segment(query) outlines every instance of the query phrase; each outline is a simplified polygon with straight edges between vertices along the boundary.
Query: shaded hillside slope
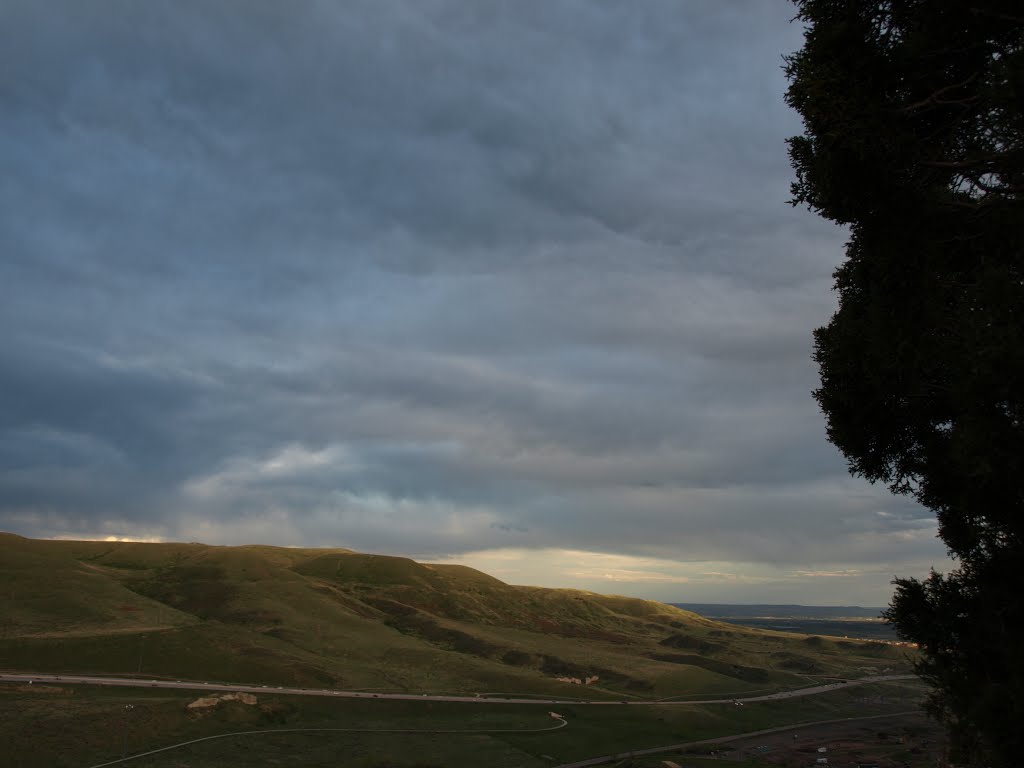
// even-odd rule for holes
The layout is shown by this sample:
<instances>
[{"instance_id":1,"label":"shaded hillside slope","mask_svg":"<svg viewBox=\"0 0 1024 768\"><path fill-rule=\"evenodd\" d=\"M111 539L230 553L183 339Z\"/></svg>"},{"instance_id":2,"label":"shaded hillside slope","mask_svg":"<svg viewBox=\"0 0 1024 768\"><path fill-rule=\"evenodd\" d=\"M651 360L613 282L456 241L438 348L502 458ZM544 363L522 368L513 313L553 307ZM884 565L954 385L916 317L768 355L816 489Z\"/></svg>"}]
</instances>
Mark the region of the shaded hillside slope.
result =
<instances>
[{"instance_id":1,"label":"shaded hillside slope","mask_svg":"<svg viewBox=\"0 0 1024 768\"><path fill-rule=\"evenodd\" d=\"M808 676L851 676L907 668L898 652L886 646L762 632L724 625L658 602L571 590L513 586L464 566L421 564L406 558L364 554L338 549L297 549L260 546L218 547L196 544L42 541L0 533L0 591L5 601L0 624L0 668L111 673L387 690L473 692L531 692L599 698L631 696L651 697L709 693L735 693L808 684ZM556 679L599 677L593 686L572 685Z\"/></svg>"}]
</instances>

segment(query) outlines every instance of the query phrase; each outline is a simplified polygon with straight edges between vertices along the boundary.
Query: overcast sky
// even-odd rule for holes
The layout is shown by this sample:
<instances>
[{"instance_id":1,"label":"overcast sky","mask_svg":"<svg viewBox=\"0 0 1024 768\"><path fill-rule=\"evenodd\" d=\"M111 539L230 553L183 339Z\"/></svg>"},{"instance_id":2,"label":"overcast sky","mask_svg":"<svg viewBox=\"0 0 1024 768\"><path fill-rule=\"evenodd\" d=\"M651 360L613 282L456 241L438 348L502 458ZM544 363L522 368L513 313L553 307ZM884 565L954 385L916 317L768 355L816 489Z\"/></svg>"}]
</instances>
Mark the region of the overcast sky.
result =
<instances>
[{"instance_id":1,"label":"overcast sky","mask_svg":"<svg viewBox=\"0 0 1024 768\"><path fill-rule=\"evenodd\" d=\"M802 30L783 0L406 0L249 0L4 0L0 5L0 529L37 537L102 537L327 546L468 563L509 581L687 601L885 604L891 579L948 567L931 514L849 475L812 398L811 331L834 311L831 274L841 259L845 233L787 204L791 174L783 140L801 127L783 102L782 54L800 47Z\"/></svg>"}]
</instances>

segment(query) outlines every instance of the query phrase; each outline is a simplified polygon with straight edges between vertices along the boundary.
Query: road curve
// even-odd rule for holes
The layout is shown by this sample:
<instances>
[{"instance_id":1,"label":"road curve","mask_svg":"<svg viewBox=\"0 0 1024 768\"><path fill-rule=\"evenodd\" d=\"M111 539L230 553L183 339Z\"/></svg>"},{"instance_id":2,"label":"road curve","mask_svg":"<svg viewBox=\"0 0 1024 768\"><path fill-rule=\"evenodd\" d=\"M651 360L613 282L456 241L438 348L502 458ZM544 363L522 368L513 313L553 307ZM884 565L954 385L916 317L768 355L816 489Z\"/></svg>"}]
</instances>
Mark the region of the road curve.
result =
<instances>
[{"instance_id":1,"label":"road curve","mask_svg":"<svg viewBox=\"0 0 1024 768\"><path fill-rule=\"evenodd\" d=\"M428 701L485 704L506 704L616 706L689 706L713 704L726 704L768 701L814 695L863 684L913 678L915 675L888 675L874 676L745 698L738 697L685 701L581 701L577 699L552 699L383 693L275 686L229 684L212 682L151 680L97 676L12 673L0 673L0 682L41 683L58 683L66 685L96 685L227 692L270 693L293 695L395 700Z\"/></svg>"},{"instance_id":2,"label":"road curve","mask_svg":"<svg viewBox=\"0 0 1024 768\"><path fill-rule=\"evenodd\" d=\"M561 715L551 712L550 716L557 721L557 725L541 728L515 729L373 729L351 728L295 728L242 731L208 736L179 743L90 766L90 768L105 768L109 766L203 742L233 737L295 733L379 733L402 734L484 734L507 733L537 733L553 731L566 727L568 723Z\"/></svg>"},{"instance_id":3,"label":"road curve","mask_svg":"<svg viewBox=\"0 0 1024 768\"><path fill-rule=\"evenodd\" d=\"M570 763L563 763L553 768L587 768L616 760L621 760L671 751L708 744L720 744L752 737L830 724L854 722L911 715L924 715L922 710L909 711L866 716L859 716L795 724L719 737L670 745L635 750L596 757Z\"/></svg>"}]
</instances>

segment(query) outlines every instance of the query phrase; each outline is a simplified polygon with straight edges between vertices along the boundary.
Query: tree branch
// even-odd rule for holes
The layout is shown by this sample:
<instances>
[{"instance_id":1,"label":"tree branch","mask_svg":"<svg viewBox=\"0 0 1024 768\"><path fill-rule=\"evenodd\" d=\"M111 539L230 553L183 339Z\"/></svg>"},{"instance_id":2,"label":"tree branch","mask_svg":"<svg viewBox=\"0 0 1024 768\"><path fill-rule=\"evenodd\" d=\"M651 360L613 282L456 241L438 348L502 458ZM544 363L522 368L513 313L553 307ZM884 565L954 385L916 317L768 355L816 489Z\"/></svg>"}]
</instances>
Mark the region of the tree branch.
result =
<instances>
[{"instance_id":1,"label":"tree branch","mask_svg":"<svg viewBox=\"0 0 1024 768\"><path fill-rule=\"evenodd\" d=\"M1020 17L1002 13L995 12L985 9L974 7L970 7L966 10L976 15L1008 21L1018 24L1024 24L1024 17Z\"/></svg>"},{"instance_id":2,"label":"tree branch","mask_svg":"<svg viewBox=\"0 0 1024 768\"><path fill-rule=\"evenodd\" d=\"M919 161L919 165L927 167L958 169L973 169L989 167L993 166L998 163L1004 163L1008 158L1012 158L1015 152L1002 152L968 159L956 160L925 160Z\"/></svg>"},{"instance_id":3,"label":"tree branch","mask_svg":"<svg viewBox=\"0 0 1024 768\"><path fill-rule=\"evenodd\" d=\"M936 103L941 96L951 91L965 87L978 78L981 73L977 71L965 80L959 83L949 85L939 89L927 97L921 100L901 108L900 112L910 112L925 106ZM954 103L961 103L961 101L944 101L943 104ZM976 100L976 96L962 102Z\"/></svg>"}]
</instances>

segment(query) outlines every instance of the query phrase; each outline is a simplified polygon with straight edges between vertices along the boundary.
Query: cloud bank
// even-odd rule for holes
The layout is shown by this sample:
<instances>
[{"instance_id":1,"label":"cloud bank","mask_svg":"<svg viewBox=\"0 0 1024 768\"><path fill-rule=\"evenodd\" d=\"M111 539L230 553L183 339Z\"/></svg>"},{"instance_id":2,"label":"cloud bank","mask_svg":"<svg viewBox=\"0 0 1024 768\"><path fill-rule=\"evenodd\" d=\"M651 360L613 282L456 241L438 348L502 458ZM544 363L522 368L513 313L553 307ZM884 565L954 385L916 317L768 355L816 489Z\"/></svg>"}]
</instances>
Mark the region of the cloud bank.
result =
<instances>
[{"instance_id":1,"label":"cloud bank","mask_svg":"<svg viewBox=\"0 0 1024 768\"><path fill-rule=\"evenodd\" d=\"M786 204L791 174L782 141L800 126L782 102L781 55L801 45L785 2L595 4L587 2L175 2L12 0L0 32L0 356L0 527L33 536L127 536L232 543L324 544L434 558L486 558L488 552L519 552L518 581L559 580L600 588L606 580L589 565L543 576L538 553L579 552L681 563L731 563L748 575L771 568L809 586L821 572L842 571L846 597L878 602L892 573L915 574L945 559L927 511L848 477L812 399L811 331L834 311L830 274L841 259L843 233ZM658 577L625 565L624 590L647 595L669 583L679 599L703 600L693 574ZM751 576L725 596L742 603L760 595Z\"/></svg>"}]
</instances>

